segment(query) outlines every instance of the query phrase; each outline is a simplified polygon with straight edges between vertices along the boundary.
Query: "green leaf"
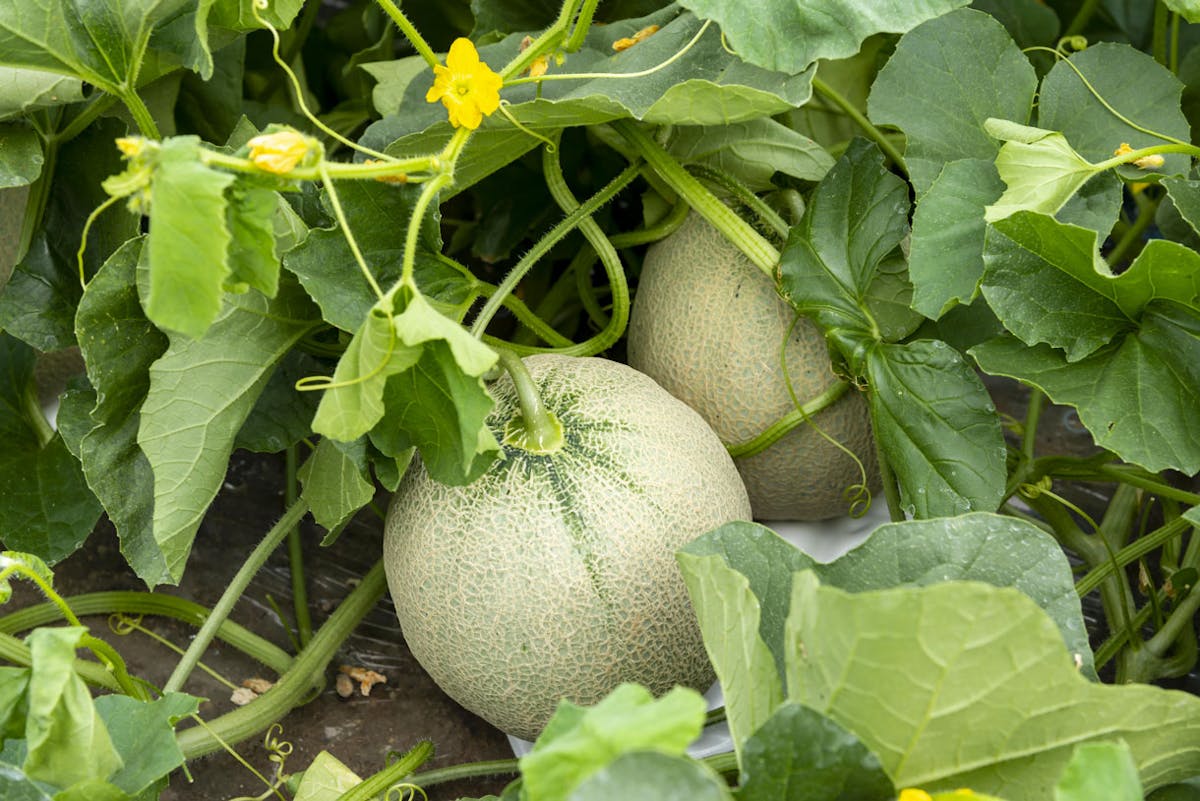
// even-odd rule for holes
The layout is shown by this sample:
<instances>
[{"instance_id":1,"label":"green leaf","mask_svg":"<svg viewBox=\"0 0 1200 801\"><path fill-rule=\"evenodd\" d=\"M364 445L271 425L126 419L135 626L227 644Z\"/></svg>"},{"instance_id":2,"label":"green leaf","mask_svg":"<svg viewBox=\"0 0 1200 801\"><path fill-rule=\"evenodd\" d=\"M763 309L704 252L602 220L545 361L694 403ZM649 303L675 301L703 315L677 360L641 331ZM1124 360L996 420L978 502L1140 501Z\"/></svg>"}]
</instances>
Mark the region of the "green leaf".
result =
<instances>
[{"instance_id":1,"label":"green leaf","mask_svg":"<svg viewBox=\"0 0 1200 801\"><path fill-rule=\"evenodd\" d=\"M1182 245L1162 239L1150 241L1126 271L1115 276L1099 254L1096 231L1062 224L1050 217L1030 212L1019 212L993 225L997 233L989 234L985 261L988 267L982 286L985 297L1007 328L1028 344L1046 343L1064 350L1068 361L1079 361L1134 327L1150 301L1169 300L1191 309L1200 309L1200 254Z\"/></svg>"},{"instance_id":2,"label":"green leaf","mask_svg":"<svg viewBox=\"0 0 1200 801\"><path fill-rule=\"evenodd\" d=\"M1075 53L1065 62L1059 60L1043 80L1038 99L1038 127L1063 133L1073 149L1084 159L1095 162L1110 158L1123 142L1136 149L1164 143L1162 139L1147 131L1191 142L1190 126L1180 108L1183 84L1152 57L1125 44L1101 42ZM1187 173L1191 162L1187 154L1164 154L1165 166L1148 172L1129 164L1118 169L1125 180L1140 180L1149 174L1176 175ZM1124 121L1101 103L1096 94L1128 121ZM1078 72L1083 74L1090 86L1085 85Z\"/></svg>"},{"instance_id":3,"label":"green leaf","mask_svg":"<svg viewBox=\"0 0 1200 801\"><path fill-rule=\"evenodd\" d=\"M824 331L848 330L859 337L882 338L881 326L870 313L870 296L879 291L875 284L881 274L880 265L899 244L908 231L908 189L904 182L884 168L883 157L875 146L861 139L855 140L814 191L800 223L792 228L780 262L780 292L799 312L813 318Z\"/></svg>"},{"instance_id":4,"label":"green leaf","mask_svg":"<svg viewBox=\"0 0 1200 801\"><path fill-rule=\"evenodd\" d=\"M858 738L833 721L806 707L793 703L785 703L743 744L740 786L736 794L737 801L839 801L843 799L882 799L892 797L895 791L890 780L877 759Z\"/></svg>"},{"instance_id":5,"label":"green leaf","mask_svg":"<svg viewBox=\"0 0 1200 801\"><path fill-rule=\"evenodd\" d=\"M151 287L145 304L147 317L161 328L182 333L194 339L201 337L221 311L223 291L230 272L228 252L232 237L228 226L226 190L234 181L234 175L209 168L200 162L200 140L196 137L176 137L162 142L151 182L152 207L148 245Z\"/></svg>"},{"instance_id":6,"label":"green leaf","mask_svg":"<svg viewBox=\"0 0 1200 801\"><path fill-rule=\"evenodd\" d=\"M1153 302L1148 306L1136 330L1089 357L1071 364L1062 353L1046 345L1028 346L1009 336L978 345L969 351L985 372L1014 378L1043 390L1055 403L1076 407L1080 420L1100 446L1116 453L1120 458L1150 470L1177 469L1190 475L1200 470L1200 420L1194 412L1200 399L1200 316L1168 302Z\"/></svg>"},{"instance_id":7,"label":"green leaf","mask_svg":"<svg viewBox=\"0 0 1200 801\"><path fill-rule=\"evenodd\" d=\"M32 128L20 125L0 125L0 188L22 186L32 183L40 174L44 160L40 138ZM0 71L0 80L4 75Z\"/></svg>"},{"instance_id":8,"label":"green leaf","mask_svg":"<svg viewBox=\"0 0 1200 801\"><path fill-rule=\"evenodd\" d=\"M622 684L593 707L583 708L563 700L530 752L519 760L525 791L530 799L553 801L569 798L575 788L623 755L632 752L650 750L666 755L681 755L703 728L705 705L703 697L694 690L678 686L656 700L646 688L633 684Z\"/></svg>"},{"instance_id":9,"label":"green leaf","mask_svg":"<svg viewBox=\"0 0 1200 801\"><path fill-rule=\"evenodd\" d=\"M971 582L951 582L852 595L819 585L811 573L801 573L793 583L793 599L789 621L789 698L827 715L860 737L888 771L896 786L943 790L964 787L1003 797L1050 800L1056 783L1079 743L1122 738L1129 744L1146 790L1191 776L1200 753L1200 701L1188 694L1148 686L1095 684L1082 677L1063 648L1060 632L1036 604L1016 590Z\"/></svg>"},{"instance_id":10,"label":"green leaf","mask_svg":"<svg viewBox=\"0 0 1200 801\"><path fill-rule=\"evenodd\" d=\"M362 781L360 777L327 751L320 751L305 771L292 801L337 801L342 795Z\"/></svg>"},{"instance_id":11,"label":"green leaf","mask_svg":"<svg viewBox=\"0 0 1200 801\"><path fill-rule=\"evenodd\" d=\"M145 318L137 292L137 268L144 251L142 238L132 240L115 252L90 282L80 302L76 322L78 337L90 380L97 393L89 408L91 425L79 444L80 457L89 486L100 500L119 535L123 556L141 579L150 586L169 580L166 558L153 534L153 472L149 461L136 442L141 406L150 387L149 368L168 349L168 338Z\"/></svg>"},{"instance_id":12,"label":"green leaf","mask_svg":"<svg viewBox=\"0 0 1200 801\"><path fill-rule=\"evenodd\" d=\"M130 88L142 65L142 58L154 34L179 23L200 45L187 61L188 66L203 72L207 53L202 37L207 4L197 13L194 0L141 0L131 3L100 2L92 3L79 0L48 0L36 7L13 3L0 8L0 52L8 65L60 73L84 79L111 93ZM210 59L206 67L211 71Z\"/></svg>"},{"instance_id":13,"label":"green leaf","mask_svg":"<svg viewBox=\"0 0 1200 801\"><path fill-rule=\"evenodd\" d=\"M1180 215L1192 229L1193 234L1200 233L1200 181L1173 177L1164 179L1161 183L1166 190L1169 198Z\"/></svg>"},{"instance_id":14,"label":"green leaf","mask_svg":"<svg viewBox=\"0 0 1200 801\"><path fill-rule=\"evenodd\" d=\"M873 85L868 103L869 118L877 125L894 125L903 131L907 140L905 159L919 199L927 191L947 163L964 159L994 161L999 146L982 128L988 117L1024 122L1029 118L1037 85L1035 71L998 21L979 11L963 9L932 20L906 33ZM956 45L970 41L970 47Z\"/></svg>"},{"instance_id":15,"label":"green leaf","mask_svg":"<svg viewBox=\"0 0 1200 801\"><path fill-rule=\"evenodd\" d=\"M461 326L438 313L418 292L403 289L398 296L398 314L387 301L374 308L338 363L330 387L326 389L313 422L314 432L343 441L354 440L370 431L374 442L385 454L394 456L407 447L418 446L431 476L444 483L467 484L484 471L500 448L484 421L493 404L480 378L496 363L496 353L470 336Z\"/></svg>"},{"instance_id":16,"label":"green leaf","mask_svg":"<svg viewBox=\"0 0 1200 801\"><path fill-rule=\"evenodd\" d=\"M302 487L301 497L306 501L317 523L330 531L335 530L374 497L374 485L368 479L365 452L361 460L357 460L336 445L334 440L322 439L298 472Z\"/></svg>"},{"instance_id":17,"label":"green leaf","mask_svg":"<svg viewBox=\"0 0 1200 801\"><path fill-rule=\"evenodd\" d=\"M90 533L100 514L99 505L85 484L79 462L68 450L61 436L56 434L44 441L49 432L47 421L32 419L41 415L36 398L33 373L36 354L30 347L0 330L0 437L6 445L0 452L0 539L8 549L33 553L51 563L61 560L76 550Z\"/></svg>"},{"instance_id":18,"label":"green leaf","mask_svg":"<svg viewBox=\"0 0 1200 801\"><path fill-rule=\"evenodd\" d=\"M346 331L358 331L379 299L358 268L343 232L336 228L312 230L304 241L284 256L284 267L298 276L307 291L318 304L326 321ZM352 233L377 283L385 292L401 278L403 264L404 230L420 191L418 186L399 186L373 181L349 181L338 184L337 193ZM471 302L475 296L475 279L452 268L438 257L442 249L436 207L423 224L417 245L414 273L418 285L433 303L449 312Z\"/></svg>"},{"instance_id":19,"label":"green leaf","mask_svg":"<svg viewBox=\"0 0 1200 801\"><path fill-rule=\"evenodd\" d=\"M1195 0L1164 0L1164 5L1172 11L1179 14L1188 22L1193 23L1200 22L1200 3Z\"/></svg>"},{"instance_id":20,"label":"green leaf","mask_svg":"<svg viewBox=\"0 0 1200 801\"><path fill-rule=\"evenodd\" d=\"M114 747L123 760L123 767L108 779L114 785L134 797L152 787L184 763L184 756L176 741L174 728L177 721L196 712L201 699L181 693L169 693L152 701L140 701L124 695L110 694L95 699L95 707L112 739Z\"/></svg>"},{"instance_id":21,"label":"green leaf","mask_svg":"<svg viewBox=\"0 0 1200 801\"><path fill-rule=\"evenodd\" d=\"M792 568L789 562L797 557L798 551L759 527L744 527L745 537L757 539L745 552L757 557L757 569L740 569L719 551L709 551L706 540L719 536L730 527L726 526L678 551L676 555L698 619L705 646L723 691L727 719L735 750L739 755L748 737L765 723L784 699L782 644L783 605L767 593L789 588ZM764 559L756 548L762 542L767 553Z\"/></svg>"},{"instance_id":22,"label":"green leaf","mask_svg":"<svg viewBox=\"0 0 1200 801\"><path fill-rule=\"evenodd\" d=\"M257 290L268 297L274 297L278 289L280 260L276 252L275 217L279 208L286 204L275 191L236 181L227 191L227 225L231 237L228 250L229 282L240 290L247 287Z\"/></svg>"},{"instance_id":23,"label":"green leaf","mask_svg":"<svg viewBox=\"0 0 1200 801\"><path fill-rule=\"evenodd\" d=\"M279 361L297 341L313 327L317 312L298 284L288 282L273 300L254 292L228 296L223 311L200 340L172 334L167 352L150 367L150 387L141 409L137 442L149 460L154 476L153 537L163 551L171 579L179 581L197 529L224 477L235 438Z\"/></svg>"},{"instance_id":24,"label":"green leaf","mask_svg":"<svg viewBox=\"0 0 1200 801\"><path fill-rule=\"evenodd\" d=\"M984 208L998 199L1004 188L993 162L977 159L963 159L947 163L922 197L914 212L909 260L909 271L913 286L913 308L931 319L938 319L957 303L970 303L978 294L978 285L984 271L983 252L986 230Z\"/></svg>"},{"instance_id":25,"label":"green leaf","mask_svg":"<svg viewBox=\"0 0 1200 801\"><path fill-rule=\"evenodd\" d=\"M742 61L728 52L715 25L689 46L704 23L673 5L657 13L591 28L580 51L570 54L563 66L551 66L548 75L567 74L587 77L505 87L508 112L525 128L546 135L567 127L597 124L630 117L651 123L681 125L724 125L781 113L804 104L811 96L811 71L795 74L768 71ZM444 108L424 101L433 77L415 61L373 65L369 70L378 80L372 100L383 117L364 134L363 142L397 156L423 154L441 149L452 133ZM451 193L462 190L538 145L538 140L518 129L501 114L495 114L483 121L457 164ZM524 34L513 34L500 42L480 48L480 59L494 66L507 62L518 49ZM613 51L613 43L651 24L662 26L656 33L623 52Z\"/></svg>"},{"instance_id":26,"label":"green leaf","mask_svg":"<svg viewBox=\"0 0 1200 801\"><path fill-rule=\"evenodd\" d=\"M125 125L116 119L101 119L87 128L81 135L59 147L55 173L49 193L42 229L36 234L27 253L0 296L0 327L43 351L58 350L75 344L74 317L81 290L77 256L86 217L109 197L100 183L108 176L123 169L121 158L112 140L125 134ZM137 234L139 220L120 206L104 212L90 228L84 256L84 272L91 276L120 245Z\"/></svg>"},{"instance_id":27,"label":"green leaf","mask_svg":"<svg viewBox=\"0 0 1200 801\"><path fill-rule=\"evenodd\" d=\"M252 4L253 0L212 0L213 9L210 21L212 25L218 25L240 31L249 31L263 28L256 19ZM304 0L274 0L264 8L258 9L258 14L278 30L285 30L290 26L304 4Z\"/></svg>"},{"instance_id":28,"label":"green leaf","mask_svg":"<svg viewBox=\"0 0 1200 801\"><path fill-rule=\"evenodd\" d=\"M1043 4L1041 0L973 0L970 7L984 12L1001 22L1019 47L1023 49L1034 46L1046 46L1053 47L1059 37L1060 27L1058 16L1053 9Z\"/></svg>"},{"instance_id":29,"label":"green leaf","mask_svg":"<svg viewBox=\"0 0 1200 801\"><path fill-rule=\"evenodd\" d=\"M723 779L704 763L676 756L653 752L634 752L621 755L589 777L566 797L571 801L611 801L615 799L627 799L633 801L732 801L733 797ZM530 793L530 801L543 798Z\"/></svg>"},{"instance_id":30,"label":"green leaf","mask_svg":"<svg viewBox=\"0 0 1200 801\"><path fill-rule=\"evenodd\" d=\"M679 126L672 128L667 150L683 164L702 164L725 172L737 178L757 192L773 188L772 179L776 171L801 180L819 181L833 165L834 160L820 145L770 117L718 126Z\"/></svg>"},{"instance_id":31,"label":"green leaf","mask_svg":"<svg viewBox=\"0 0 1200 801\"><path fill-rule=\"evenodd\" d=\"M938 340L919 340L903 344L880 344L867 350L866 369L870 390L868 397L873 429L880 448L898 479L902 510L918 518L956 515L969 511L995 511L1004 495L1006 475L1005 450L999 418L982 382L955 350Z\"/></svg>"},{"instance_id":32,"label":"green leaf","mask_svg":"<svg viewBox=\"0 0 1200 801\"><path fill-rule=\"evenodd\" d=\"M1066 766L1055 788L1054 801L1091 801L1102 797L1108 801L1142 801L1143 795L1136 764L1128 746L1122 742L1094 742L1079 745Z\"/></svg>"},{"instance_id":33,"label":"green leaf","mask_svg":"<svg viewBox=\"0 0 1200 801\"><path fill-rule=\"evenodd\" d=\"M296 389L296 383L304 378L328 370L326 363L297 349L293 349L287 353L272 374L237 436L234 447L262 453L276 453L298 443L309 435L319 399L315 393Z\"/></svg>"},{"instance_id":34,"label":"green leaf","mask_svg":"<svg viewBox=\"0 0 1200 801\"><path fill-rule=\"evenodd\" d=\"M63 788L90 779L106 779L120 769L123 763L94 705L87 686L74 670L75 651L86 630L80 627L42 628L34 630L25 641L31 650L32 668L27 692L28 704L25 733L29 751L22 769L30 778Z\"/></svg>"},{"instance_id":35,"label":"green leaf","mask_svg":"<svg viewBox=\"0 0 1200 801\"><path fill-rule=\"evenodd\" d=\"M986 208L985 220L995 222L1022 210L1038 211L1051 215L1058 213L1099 170L1075 151L1063 134L998 119L988 119L984 126L989 134L1004 141L995 162L1001 179L1008 186L998 200Z\"/></svg>"},{"instance_id":36,"label":"green leaf","mask_svg":"<svg viewBox=\"0 0 1200 801\"><path fill-rule=\"evenodd\" d=\"M29 112L39 108L56 106L83 101L83 81L49 72L0 66L0 119L25 115Z\"/></svg>"},{"instance_id":37,"label":"green leaf","mask_svg":"<svg viewBox=\"0 0 1200 801\"><path fill-rule=\"evenodd\" d=\"M798 72L820 59L848 57L856 53L866 38L878 32L903 33L924 22L966 5L969 0L882 0L867 7L835 0L769 0L758 5L752 13L747 13L744 5L734 0L681 0L681 4L701 17L716 20L729 39L732 48L746 61L766 68L791 73Z\"/></svg>"}]
</instances>

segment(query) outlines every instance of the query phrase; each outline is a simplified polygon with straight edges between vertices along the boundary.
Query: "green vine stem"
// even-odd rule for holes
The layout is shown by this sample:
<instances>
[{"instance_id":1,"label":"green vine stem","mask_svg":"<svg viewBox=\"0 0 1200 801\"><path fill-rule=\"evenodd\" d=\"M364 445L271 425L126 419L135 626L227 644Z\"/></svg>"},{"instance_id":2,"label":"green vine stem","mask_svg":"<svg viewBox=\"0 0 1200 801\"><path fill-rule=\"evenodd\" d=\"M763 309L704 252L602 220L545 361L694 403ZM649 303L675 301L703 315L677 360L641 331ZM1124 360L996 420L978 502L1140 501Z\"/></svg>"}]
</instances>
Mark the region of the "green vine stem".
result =
<instances>
[{"instance_id":1,"label":"green vine stem","mask_svg":"<svg viewBox=\"0 0 1200 801\"><path fill-rule=\"evenodd\" d=\"M36 232L42 225L52 186L58 158L59 140L55 137L44 139L44 161L38 177L30 186L26 198L26 205L14 261L14 264L25 257Z\"/></svg>"},{"instance_id":2,"label":"green vine stem","mask_svg":"<svg viewBox=\"0 0 1200 801\"><path fill-rule=\"evenodd\" d=\"M583 44L586 36L591 26L599 0L584 0L583 4L571 33L564 44L563 49L567 52L576 52Z\"/></svg>"},{"instance_id":3,"label":"green vine stem","mask_svg":"<svg viewBox=\"0 0 1200 801\"><path fill-rule=\"evenodd\" d=\"M904 175L908 176L909 172L903 156L883 132L867 119L865 115L831 86L815 75L812 80L813 89L824 98L833 103L858 125L871 140L876 143L883 152Z\"/></svg>"},{"instance_id":4,"label":"green vine stem","mask_svg":"<svg viewBox=\"0 0 1200 801\"><path fill-rule=\"evenodd\" d=\"M287 536L293 607L299 645L302 649L312 637L312 623L309 609L303 553L303 542L298 524L289 530ZM297 446L294 444L285 449L285 503L290 509L299 499L297 475Z\"/></svg>"},{"instance_id":5,"label":"green vine stem","mask_svg":"<svg viewBox=\"0 0 1200 801\"><path fill-rule=\"evenodd\" d=\"M631 164L597 193L580 205L542 237L517 263L500 284L497 290L481 310L471 325L471 333L478 338L482 336L487 326L502 305L503 299L513 292L518 284L535 264L556 244L587 217L596 211L610 200L637 176L640 164Z\"/></svg>"},{"instance_id":6,"label":"green vine stem","mask_svg":"<svg viewBox=\"0 0 1200 801\"><path fill-rule=\"evenodd\" d=\"M903 522L906 518L906 514L903 508L896 476L877 438L875 438L877 457L885 498L889 512L891 522Z\"/></svg>"},{"instance_id":7,"label":"green vine stem","mask_svg":"<svg viewBox=\"0 0 1200 801\"><path fill-rule=\"evenodd\" d=\"M384 793L392 786L406 779L418 768L429 760L434 755L434 746L431 741L421 740L401 757L381 771L374 774L344 793L337 797L337 801L369 801Z\"/></svg>"},{"instance_id":8,"label":"green vine stem","mask_svg":"<svg viewBox=\"0 0 1200 801\"><path fill-rule=\"evenodd\" d=\"M530 43L528 47L522 51L501 69L499 73L506 83L529 68L539 57L552 51L562 43L580 5L580 0L565 0L555 21ZM586 31L581 36L586 35Z\"/></svg>"},{"instance_id":9,"label":"green vine stem","mask_svg":"<svg viewBox=\"0 0 1200 801\"><path fill-rule=\"evenodd\" d=\"M465 763L431 770L411 776L409 781L419 787L426 788L459 780L498 775L510 775L519 773L519 760L515 758Z\"/></svg>"},{"instance_id":10,"label":"green vine stem","mask_svg":"<svg viewBox=\"0 0 1200 801\"><path fill-rule=\"evenodd\" d=\"M1063 34L1064 38L1073 36L1081 33L1088 24L1100 4L1100 0L1084 0Z\"/></svg>"},{"instance_id":11,"label":"green vine stem","mask_svg":"<svg viewBox=\"0 0 1200 801\"><path fill-rule=\"evenodd\" d=\"M688 171L700 178L725 190L751 210L763 224L767 226L781 239L786 239L789 232L789 226L783 218L752 191L749 187L726 172L701 164L692 164L687 167Z\"/></svg>"},{"instance_id":12,"label":"green vine stem","mask_svg":"<svg viewBox=\"0 0 1200 801\"><path fill-rule=\"evenodd\" d=\"M520 421L512 420L504 434L504 442L533 453L542 454L553 453L562 447L564 440L562 424L554 414L543 405L535 384L527 368L518 356L509 350L501 348L497 351L502 365L512 378L520 407Z\"/></svg>"},{"instance_id":13,"label":"green vine stem","mask_svg":"<svg viewBox=\"0 0 1200 801\"><path fill-rule=\"evenodd\" d=\"M76 659L74 666L75 671L86 683L114 692L124 692L123 687L116 677L102 665L92 661ZM7 633L0 633L0 659L25 667L32 666L32 655L28 647L19 639Z\"/></svg>"},{"instance_id":14,"label":"green vine stem","mask_svg":"<svg viewBox=\"0 0 1200 801\"><path fill-rule=\"evenodd\" d=\"M799 425L840 399L850 388L850 383L839 380L819 395L805 403L799 408L790 411L750 441L726 447L731 456L736 459L752 456L762 452Z\"/></svg>"},{"instance_id":15,"label":"green vine stem","mask_svg":"<svg viewBox=\"0 0 1200 801\"><path fill-rule=\"evenodd\" d=\"M439 65L440 63L435 53L425 39L396 4L390 0L375 0L380 7L392 20L418 53L431 68Z\"/></svg>"},{"instance_id":16,"label":"green vine stem","mask_svg":"<svg viewBox=\"0 0 1200 801\"><path fill-rule=\"evenodd\" d=\"M210 611L202 605L172 595L131 591L106 591L67 597L65 601L78 616L107 615L117 613L168 617L200 627L210 615ZM232 621L226 620L217 629L216 638L253 658L280 675L291 667L293 658L279 647ZM46 602L28 607L0 618L0 633L11 634L64 619L62 612L54 603Z\"/></svg>"},{"instance_id":17,"label":"green vine stem","mask_svg":"<svg viewBox=\"0 0 1200 801\"><path fill-rule=\"evenodd\" d=\"M382 561L378 561L317 631L307 647L297 655L291 667L283 674L272 688L248 704L233 710L207 723L207 728L195 727L184 730L177 735L177 743L188 760L223 749L222 742L236 744L257 734L309 697L314 686L323 682L326 667L346 638L382 597L386 589L386 578Z\"/></svg>"},{"instance_id":18,"label":"green vine stem","mask_svg":"<svg viewBox=\"0 0 1200 801\"><path fill-rule=\"evenodd\" d=\"M158 140L162 137L159 129L149 110L134 88L126 88L117 93L119 99L125 104L141 134L149 139Z\"/></svg>"},{"instance_id":19,"label":"green vine stem","mask_svg":"<svg viewBox=\"0 0 1200 801\"><path fill-rule=\"evenodd\" d=\"M1138 215L1132 223L1128 225L1118 241L1107 255L1105 260L1111 265L1119 265L1124 259L1131 249L1140 244L1143 236L1154 222L1158 201L1145 198L1143 193L1138 193L1135 198L1138 209Z\"/></svg>"},{"instance_id":20,"label":"green vine stem","mask_svg":"<svg viewBox=\"0 0 1200 801\"><path fill-rule=\"evenodd\" d=\"M1177 518L1156 530L1138 539L1116 552L1114 561L1121 566L1128 565L1149 554L1170 540L1180 537L1192 528L1192 524L1184 518ZM1106 558L1090 566L1089 571L1076 582L1077 593L1082 597L1098 587L1113 571L1112 561Z\"/></svg>"},{"instance_id":21,"label":"green vine stem","mask_svg":"<svg viewBox=\"0 0 1200 801\"><path fill-rule=\"evenodd\" d=\"M604 266L611 293L612 313L607 325L594 336L576 346L560 351L570 355L591 356L606 350L618 341L625 331L630 314L630 297L624 269L615 248L598 224L589 216L580 219L579 228ZM557 156L559 150L557 146L543 148L543 170L547 187L562 210L569 215L581 206L568 187Z\"/></svg>"},{"instance_id":22,"label":"green vine stem","mask_svg":"<svg viewBox=\"0 0 1200 801\"><path fill-rule=\"evenodd\" d=\"M232 579L215 606L163 687L164 693L179 691L204 652L212 641L221 623L227 619L233 607L241 597L251 580L292 528L296 526L308 510L307 503L302 499L294 503L254 549Z\"/></svg>"},{"instance_id":23,"label":"green vine stem","mask_svg":"<svg viewBox=\"0 0 1200 801\"><path fill-rule=\"evenodd\" d=\"M773 281L780 254L774 246L711 192L641 128L629 119L611 122L612 127L626 139L665 182L694 209L719 231Z\"/></svg>"}]
</instances>

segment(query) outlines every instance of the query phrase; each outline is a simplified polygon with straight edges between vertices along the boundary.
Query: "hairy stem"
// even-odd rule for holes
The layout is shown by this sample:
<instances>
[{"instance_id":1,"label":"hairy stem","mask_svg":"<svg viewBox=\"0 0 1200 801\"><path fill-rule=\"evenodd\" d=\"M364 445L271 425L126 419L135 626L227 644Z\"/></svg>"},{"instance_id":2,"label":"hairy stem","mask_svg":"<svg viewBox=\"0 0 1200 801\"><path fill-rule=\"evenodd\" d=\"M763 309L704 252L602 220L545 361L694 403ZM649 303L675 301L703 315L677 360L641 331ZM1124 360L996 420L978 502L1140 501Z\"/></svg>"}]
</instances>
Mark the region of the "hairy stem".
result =
<instances>
[{"instance_id":1,"label":"hairy stem","mask_svg":"<svg viewBox=\"0 0 1200 801\"><path fill-rule=\"evenodd\" d=\"M180 691L196 664L215 636L220 624L226 619L254 576L291 529L297 525L308 509L306 501L299 500L289 508L251 553L235 575L174 670L163 688L164 692Z\"/></svg>"},{"instance_id":2,"label":"hairy stem","mask_svg":"<svg viewBox=\"0 0 1200 801\"><path fill-rule=\"evenodd\" d=\"M823 97L833 103L857 124L872 141L876 143L893 164L906 176L910 174L903 156L881 130L868 120L866 116L837 91L818 77L814 76L812 80L813 89Z\"/></svg>"},{"instance_id":3,"label":"hairy stem","mask_svg":"<svg viewBox=\"0 0 1200 801\"><path fill-rule=\"evenodd\" d=\"M520 425L510 427L505 433L505 441L531 453L547 454L558 450L563 445L563 426L553 413L545 407L537 391L537 387L528 370L519 357L507 349L499 349L498 353L502 365L511 377L516 390L521 413Z\"/></svg>"}]
</instances>

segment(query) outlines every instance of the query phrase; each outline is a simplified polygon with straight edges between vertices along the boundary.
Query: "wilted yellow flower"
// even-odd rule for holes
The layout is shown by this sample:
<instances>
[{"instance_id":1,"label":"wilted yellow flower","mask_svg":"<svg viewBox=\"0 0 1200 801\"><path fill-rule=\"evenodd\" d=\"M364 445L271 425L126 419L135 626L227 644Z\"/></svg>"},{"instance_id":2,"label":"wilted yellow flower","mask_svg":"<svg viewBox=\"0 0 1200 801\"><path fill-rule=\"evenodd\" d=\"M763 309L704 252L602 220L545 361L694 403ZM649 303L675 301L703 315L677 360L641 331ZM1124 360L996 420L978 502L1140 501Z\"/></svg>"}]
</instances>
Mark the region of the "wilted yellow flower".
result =
<instances>
[{"instance_id":1,"label":"wilted yellow flower","mask_svg":"<svg viewBox=\"0 0 1200 801\"><path fill-rule=\"evenodd\" d=\"M1139 168L1147 170L1161 168L1165 162L1163 156L1158 154L1151 154L1134 160L1132 163ZM1114 152L1114 156L1121 156L1133 152L1133 148L1127 143L1122 143Z\"/></svg>"},{"instance_id":2,"label":"wilted yellow flower","mask_svg":"<svg viewBox=\"0 0 1200 801\"><path fill-rule=\"evenodd\" d=\"M448 111L451 124L455 127L478 128L484 116L492 114L500 105L499 91L503 83L502 78L480 60L476 49L470 40L460 37L453 42L446 59L446 66L434 66L435 79L426 96L427 102L441 101Z\"/></svg>"},{"instance_id":3,"label":"wilted yellow flower","mask_svg":"<svg viewBox=\"0 0 1200 801\"><path fill-rule=\"evenodd\" d=\"M534 60L528 69L529 77L536 78L542 77L548 71L548 56L544 54Z\"/></svg>"},{"instance_id":4,"label":"wilted yellow flower","mask_svg":"<svg viewBox=\"0 0 1200 801\"><path fill-rule=\"evenodd\" d=\"M314 143L310 138L294 130L280 130L252 138L247 144L250 150L249 157L253 164L260 169L276 174L287 174L307 157Z\"/></svg>"},{"instance_id":5,"label":"wilted yellow flower","mask_svg":"<svg viewBox=\"0 0 1200 801\"><path fill-rule=\"evenodd\" d=\"M621 52L630 48L644 40L658 31L661 27L657 25L649 25L634 33L632 37L621 38L614 42L612 46L614 51Z\"/></svg>"}]
</instances>

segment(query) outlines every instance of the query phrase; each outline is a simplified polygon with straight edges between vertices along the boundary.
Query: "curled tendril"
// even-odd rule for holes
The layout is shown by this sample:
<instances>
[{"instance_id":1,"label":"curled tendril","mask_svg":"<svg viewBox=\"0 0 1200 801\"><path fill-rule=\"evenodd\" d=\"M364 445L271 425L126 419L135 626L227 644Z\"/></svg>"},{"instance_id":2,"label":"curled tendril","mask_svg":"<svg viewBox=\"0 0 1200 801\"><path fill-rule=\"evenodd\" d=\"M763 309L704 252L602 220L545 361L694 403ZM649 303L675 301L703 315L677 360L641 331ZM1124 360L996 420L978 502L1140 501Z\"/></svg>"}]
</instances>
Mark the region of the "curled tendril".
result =
<instances>
[{"instance_id":1,"label":"curled tendril","mask_svg":"<svg viewBox=\"0 0 1200 801\"><path fill-rule=\"evenodd\" d=\"M1089 45L1087 38L1079 34L1074 35L1061 38L1057 43L1055 49L1061 53L1065 54L1069 52L1077 52L1085 50Z\"/></svg>"},{"instance_id":2,"label":"curled tendril","mask_svg":"<svg viewBox=\"0 0 1200 801\"><path fill-rule=\"evenodd\" d=\"M384 795L385 801L415 801L419 792L421 798L428 801L428 797L426 791L421 787L411 783L406 782L393 785L388 788Z\"/></svg>"},{"instance_id":3,"label":"curled tendril","mask_svg":"<svg viewBox=\"0 0 1200 801\"><path fill-rule=\"evenodd\" d=\"M1018 493L1023 497L1029 499L1035 499L1043 495L1047 495L1057 497L1051 492L1052 484L1052 480L1050 476L1044 476L1036 482L1023 484L1018 487Z\"/></svg>"},{"instance_id":4,"label":"curled tendril","mask_svg":"<svg viewBox=\"0 0 1200 801\"><path fill-rule=\"evenodd\" d=\"M124 613L116 613L108 617L108 624L109 628L113 633L121 636L125 636L142 629L141 623L143 619L143 615L128 615Z\"/></svg>"}]
</instances>

